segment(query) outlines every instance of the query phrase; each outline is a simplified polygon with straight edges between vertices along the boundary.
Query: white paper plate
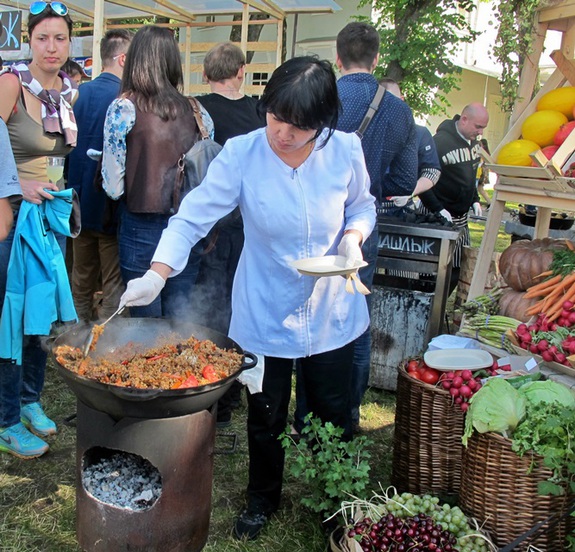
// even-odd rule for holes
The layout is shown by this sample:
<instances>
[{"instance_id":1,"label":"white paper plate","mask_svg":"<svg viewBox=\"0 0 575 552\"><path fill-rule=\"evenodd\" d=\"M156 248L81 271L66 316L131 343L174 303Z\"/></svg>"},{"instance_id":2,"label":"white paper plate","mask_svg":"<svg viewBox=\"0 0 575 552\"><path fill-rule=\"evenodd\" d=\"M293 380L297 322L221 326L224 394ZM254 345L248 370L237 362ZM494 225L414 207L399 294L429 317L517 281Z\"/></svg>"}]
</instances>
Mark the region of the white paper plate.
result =
<instances>
[{"instance_id":1,"label":"white paper plate","mask_svg":"<svg viewBox=\"0 0 575 552\"><path fill-rule=\"evenodd\" d=\"M368 264L364 261L360 261L351 267L345 268L346 259L344 256L332 255L316 257L297 260L290 263L291 266L295 268L303 275L320 276L327 276L348 275L355 272L360 268Z\"/></svg>"},{"instance_id":2,"label":"white paper plate","mask_svg":"<svg viewBox=\"0 0 575 552\"><path fill-rule=\"evenodd\" d=\"M493 356L488 352L481 349L445 349L429 351L424 354L424 361L427 366L442 371L465 370L478 370L490 367L493 363Z\"/></svg>"}]
</instances>

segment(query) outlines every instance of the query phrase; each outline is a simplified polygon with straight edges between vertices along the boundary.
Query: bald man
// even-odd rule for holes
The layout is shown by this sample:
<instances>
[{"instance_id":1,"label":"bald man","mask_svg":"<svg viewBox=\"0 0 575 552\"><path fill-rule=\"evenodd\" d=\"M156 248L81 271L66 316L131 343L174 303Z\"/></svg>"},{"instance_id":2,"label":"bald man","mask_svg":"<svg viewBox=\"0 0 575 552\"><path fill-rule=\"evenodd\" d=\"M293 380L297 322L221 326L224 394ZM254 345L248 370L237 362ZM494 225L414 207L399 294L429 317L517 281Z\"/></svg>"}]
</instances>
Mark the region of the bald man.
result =
<instances>
[{"instance_id":1,"label":"bald man","mask_svg":"<svg viewBox=\"0 0 575 552\"><path fill-rule=\"evenodd\" d=\"M468 215L470 208L477 217L482 214L475 182L480 159L479 151L481 146L478 139L488 124L489 116L486 108L480 103L471 103L465 107L460 115L456 115L453 119L444 121L438 127L434 139L441 166L441 175L436 186L419 195L424 207L431 212L436 213L445 209L451 216L455 227L461 230L461 235L456 244L450 288L450 294L458 283L462 248L470 243L468 224Z\"/></svg>"}]
</instances>

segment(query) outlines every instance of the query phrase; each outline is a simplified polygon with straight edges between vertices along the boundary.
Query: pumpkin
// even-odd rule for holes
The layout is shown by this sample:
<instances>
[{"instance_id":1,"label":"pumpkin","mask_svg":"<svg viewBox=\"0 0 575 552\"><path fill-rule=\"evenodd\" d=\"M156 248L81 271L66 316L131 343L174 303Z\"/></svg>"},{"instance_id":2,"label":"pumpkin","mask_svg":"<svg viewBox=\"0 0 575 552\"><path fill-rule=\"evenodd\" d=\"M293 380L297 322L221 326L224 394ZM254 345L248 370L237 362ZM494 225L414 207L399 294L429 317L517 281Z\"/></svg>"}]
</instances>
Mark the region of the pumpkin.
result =
<instances>
[{"instance_id":1,"label":"pumpkin","mask_svg":"<svg viewBox=\"0 0 575 552\"><path fill-rule=\"evenodd\" d=\"M499 262L499 267L501 275L507 285L517 291L523 291L541 280L535 277L549 269L553 256L553 250L566 249L565 240L548 238L529 240L519 240L512 243L501 255Z\"/></svg>"},{"instance_id":2,"label":"pumpkin","mask_svg":"<svg viewBox=\"0 0 575 552\"><path fill-rule=\"evenodd\" d=\"M522 137L527 140L537 143L541 148L552 144L555 136L560 127L568 122L567 117L562 113L558 111L546 110L541 111L537 111L526 118L521 127Z\"/></svg>"},{"instance_id":3,"label":"pumpkin","mask_svg":"<svg viewBox=\"0 0 575 552\"><path fill-rule=\"evenodd\" d=\"M510 317L522 322L528 322L531 316L526 314L526 310L537 302L539 298L524 298L526 292L522 291L517 291L509 288L502 293L499 299L499 315Z\"/></svg>"},{"instance_id":4,"label":"pumpkin","mask_svg":"<svg viewBox=\"0 0 575 552\"><path fill-rule=\"evenodd\" d=\"M567 86L552 90L542 96L537 104L536 111L549 110L559 111L570 119L573 119L573 110L575 106L575 87L571 86Z\"/></svg>"},{"instance_id":5,"label":"pumpkin","mask_svg":"<svg viewBox=\"0 0 575 552\"><path fill-rule=\"evenodd\" d=\"M497 163L502 165L525 166L531 166L532 160L529 154L540 149L538 144L530 140L518 139L510 142L503 146L500 150L497 157Z\"/></svg>"}]
</instances>

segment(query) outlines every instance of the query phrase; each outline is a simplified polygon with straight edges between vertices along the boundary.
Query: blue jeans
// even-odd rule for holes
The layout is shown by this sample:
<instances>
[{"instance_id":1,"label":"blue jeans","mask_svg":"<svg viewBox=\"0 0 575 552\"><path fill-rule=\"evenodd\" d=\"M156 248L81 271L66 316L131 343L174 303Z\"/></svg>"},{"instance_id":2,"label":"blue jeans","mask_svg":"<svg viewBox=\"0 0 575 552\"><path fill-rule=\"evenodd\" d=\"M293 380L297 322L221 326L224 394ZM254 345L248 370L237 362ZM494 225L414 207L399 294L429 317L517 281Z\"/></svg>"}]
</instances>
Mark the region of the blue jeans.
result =
<instances>
[{"instance_id":1,"label":"blue jeans","mask_svg":"<svg viewBox=\"0 0 575 552\"><path fill-rule=\"evenodd\" d=\"M47 354L41 347L39 336L24 336L23 343L23 356L22 365L6 362L0 363L0 428L5 428L17 424L20 420L20 405L39 402L44 383ZM14 234L14 227L7 239L0 243L0 313L3 306L6 289L7 271ZM65 236L56 235L61 248L65 246Z\"/></svg>"},{"instance_id":2,"label":"blue jeans","mask_svg":"<svg viewBox=\"0 0 575 552\"><path fill-rule=\"evenodd\" d=\"M149 269L152 258L160 239L162 231L166 228L170 215L150 214L135 214L123 209L121 214L118 240L119 250L120 269L125 285L130 280L141 277ZM139 307L130 307L131 317L166 317L191 320L193 316L193 311L190 307L191 295L199 270L200 256L195 247L191 252L186 268L178 275L168 279L164 288L159 296L150 305Z\"/></svg>"},{"instance_id":3,"label":"blue jeans","mask_svg":"<svg viewBox=\"0 0 575 552\"><path fill-rule=\"evenodd\" d=\"M359 408L368 385L370 370L371 340L370 327L354 341L353 365L351 387L351 420L354 425L359 424ZM376 228L366 240L362 246L363 259L369 264L359 270L359 275L362 282L371 290L376 266L378 247L378 232ZM296 361L296 408L294 414L294 427L299 433L303 427L303 420L308 412L308 408L305 390L301 373L301 366ZM367 294L366 299L369 312L371 312L371 296Z\"/></svg>"},{"instance_id":4,"label":"blue jeans","mask_svg":"<svg viewBox=\"0 0 575 552\"><path fill-rule=\"evenodd\" d=\"M354 351L351 402L351 411L352 423L355 425L359 424L359 409L368 386L370 372L371 358L371 338L370 327L355 341ZM372 233L365 241L362 247L363 258L369 264L359 270L359 275L362 282L371 290L373 282L376 265L378 248L378 232L376 227ZM366 295L368 310L371 315L371 295Z\"/></svg>"}]
</instances>

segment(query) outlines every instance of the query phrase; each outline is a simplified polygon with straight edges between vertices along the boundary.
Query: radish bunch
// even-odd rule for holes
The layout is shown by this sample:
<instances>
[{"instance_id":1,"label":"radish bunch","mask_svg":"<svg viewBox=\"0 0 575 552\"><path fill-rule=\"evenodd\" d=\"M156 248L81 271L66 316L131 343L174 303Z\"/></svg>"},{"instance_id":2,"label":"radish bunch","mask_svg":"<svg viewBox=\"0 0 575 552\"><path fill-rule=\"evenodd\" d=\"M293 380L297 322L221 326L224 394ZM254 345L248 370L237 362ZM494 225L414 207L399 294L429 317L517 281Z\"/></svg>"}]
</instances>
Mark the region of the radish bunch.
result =
<instances>
[{"instance_id":1,"label":"radish bunch","mask_svg":"<svg viewBox=\"0 0 575 552\"><path fill-rule=\"evenodd\" d=\"M491 367L475 372L468 370L461 370L446 372L440 378L438 385L449 392L455 404L459 405L463 412L467 412L469 405L469 401L474 394L482 387L482 379L487 377L496 376L499 370L503 370L508 371L512 368L508 365L498 365L496 360Z\"/></svg>"},{"instance_id":2,"label":"radish bunch","mask_svg":"<svg viewBox=\"0 0 575 552\"><path fill-rule=\"evenodd\" d=\"M573 306L572 301L564 301L562 314L556 321L550 322L544 314L540 314L532 324L520 324L515 331L520 347L534 354L540 355L545 362L556 362L568 366L572 366L566 357L575 354L575 311L571 310Z\"/></svg>"}]
</instances>

